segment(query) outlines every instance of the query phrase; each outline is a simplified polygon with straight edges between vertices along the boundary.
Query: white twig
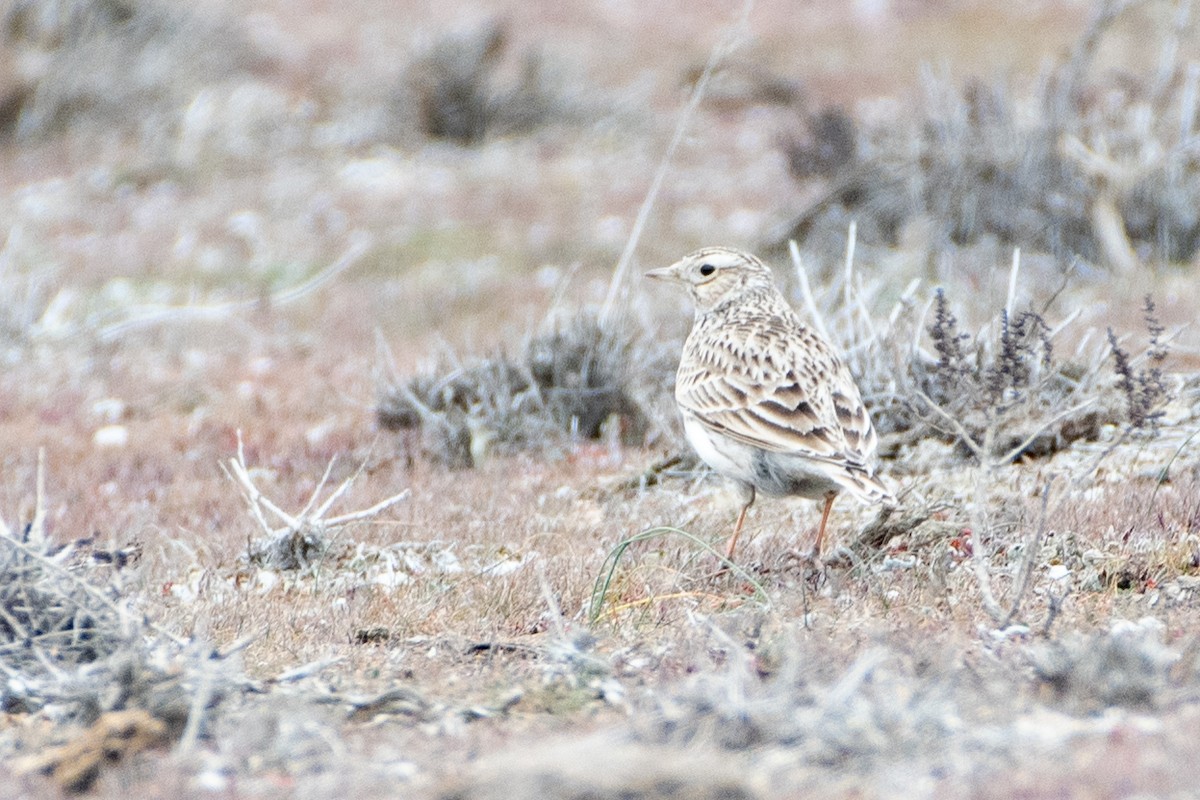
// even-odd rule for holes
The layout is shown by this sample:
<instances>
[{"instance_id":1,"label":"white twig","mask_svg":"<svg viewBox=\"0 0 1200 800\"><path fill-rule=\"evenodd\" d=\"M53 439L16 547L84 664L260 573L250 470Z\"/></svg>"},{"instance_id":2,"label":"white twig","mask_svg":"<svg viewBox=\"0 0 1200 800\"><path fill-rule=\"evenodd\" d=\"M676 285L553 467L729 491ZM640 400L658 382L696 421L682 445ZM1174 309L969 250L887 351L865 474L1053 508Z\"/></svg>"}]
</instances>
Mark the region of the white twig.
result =
<instances>
[{"instance_id":1,"label":"white twig","mask_svg":"<svg viewBox=\"0 0 1200 800\"><path fill-rule=\"evenodd\" d=\"M206 305L142 305L129 308L124 319L101 327L96 331L96 336L103 341L112 341L132 331L162 323L189 320L221 320L237 314L255 309L265 303L270 306L282 306L300 299L317 290L356 263L368 250L373 239L367 234L357 231L347 248L337 260L310 278L293 287L273 293L265 301L259 298Z\"/></svg>"},{"instance_id":2,"label":"white twig","mask_svg":"<svg viewBox=\"0 0 1200 800\"><path fill-rule=\"evenodd\" d=\"M1014 247L1009 279L1007 299L1005 308L1007 316L1011 321L1015 304L1020 266L1020 247Z\"/></svg>"},{"instance_id":3,"label":"white twig","mask_svg":"<svg viewBox=\"0 0 1200 800\"><path fill-rule=\"evenodd\" d=\"M191 754L195 747L204 719L206 708L213 695L213 677L212 672L216 667L212 659L202 658L199 661L199 675L192 696L192 701L189 707L187 720L177 748L178 753L185 756Z\"/></svg>"},{"instance_id":4,"label":"white twig","mask_svg":"<svg viewBox=\"0 0 1200 800\"><path fill-rule=\"evenodd\" d=\"M831 340L822 316L814 300L798 247L794 239L788 241L789 250L798 279L805 306L814 325L824 339Z\"/></svg>"},{"instance_id":5,"label":"white twig","mask_svg":"<svg viewBox=\"0 0 1200 800\"><path fill-rule=\"evenodd\" d=\"M268 682L278 684L294 682L318 673L343 661L344 656L334 656L314 661L285 671Z\"/></svg>"},{"instance_id":6,"label":"white twig","mask_svg":"<svg viewBox=\"0 0 1200 800\"><path fill-rule=\"evenodd\" d=\"M922 279L918 277L912 279L906 287L888 315L888 329L890 333L894 328L897 320L904 309L911 306L922 283Z\"/></svg>"},{"instance_id":7,"label":"white twig","mask_svg":"<svg viewBox=\"0 0 1200 800\"><path fill-rule=\"evenodd\" d=\"M41 543L45 541L45 531L44 527L45 517L45 447L39 447L35 489L35 505L34 514L26 541Z\"/></svg>"},{"instance_id":8,"label":"white twig","mask_svg":"<svg viewBox=\"0 0 1200 800\"><path fill-rule=\"evenodd\" d=\"M715 68L731 52L735 49L748 26L749 16L755 0L745 0L739 17L723 39L712 50L708 60L677 123L671 140L656 172L650 188L639 210L629 237L617 263L600 315L600 323L603 328L607 328L618 309L618 303L626 287L626 281L632 258L671 162L702 99Z\"/></svg>"},{"instance_id":9,"label":"white twig","mask_svg":"<svg viewBox=\"0 0 1200 800\"><path fill-rule=\"evenodd\" d=\"M1082 306L1071 312L1064 320L1047 333L1047 340L1053 342L1056 337L1065 329L1079 318L1083 311Z\"/></svg>"},{"instance_id":10,"label":"white twig","mask_svg":"<svg viewBox=\"0 0 1200 800\"><path fill-rule=\"evenodd\" d=\"M271 526L267 523L258 509L266 509L280 519L290 530L300 530L302 526L301 521L281 509L262 493L254 483L245 464L240 459L230 459L229 464L234 476L243 489L243 493L247 501L256 512L258 519L268 533L273 532Z\"/></svg>"},{"instance_id":11,"label":"white twig","mask_svg":"<svg viewBox=\"0 0 1200 800\"><path fill-rule=\"evenodd\" d=\"M297 516L302 519L308 515L328 480L336 460L336 454L329 459L321 478L311 494L306 504ZM332 501L341 495L350 481L348 479L333 495L331 499L327 504L322 506L322 512L327 505L332 504ZM318 511L318 518L322 515L321 511Z\"/></svg>"},{"instance_id":12,"label":"white twig","mask_svg":"<svg viewBox=\"0 0 1200 800\"><path fill-rule=\"evenodd\" d=\"M1022 560L1014 594L1008 612L999 626L1003 630L1014 620L1019 612L1024 597L1027 592L1044 537L1048 515L1048 501L1053 480L1053 476L1046 484L1042 494L1041 512L1037 528L1026 544L1026 551Z\"/></svg>"},{"instance_id":13,"label":"white twig","mask_svg":"<svg viewBox=\"0 0 1200 800\"><path fill-rule=\"evenodd\" d=\"M411 489L406 489L401 492L383 500L366 509L334 517L324 522L325 527L340 527L352 522L367 518L376 515L389 507L406 499L411 495Z\"/></svg>"},{"instance_id":14,"label":"white twig","mask_svg":"<svg viewBox=\"0 0 1200 800\"><path fill-rule=\"evenodd\" d=\"M1001 458L997 459L997 463L1006 463L1015 460L1033 441L1050 427L1060 421L1096 402L1098 398L1092 397L1056 415L1039 426L1027 438L1004 454Z\"/></svg>"},{"instance_id":15,"label":"white twig","mask_svg":"<svg viewBox=\"0 0 1200 800\"><path fill-rule=\"evenodd\" d=\"M245 460L244 446L239 430L237 456L220 465L226 475L238 485L254 517L265 534L270 537L285 537L296 533L313 534L320 537L358 521L372 518L392 506L408 498L412 494L408 488L367 508L328 518L324 517L331 508L345 493L362 472L365 465L361 465L355 473L340 484L323 502L319 502L322 489L326 486L334 461L330 460L319 483L300 513L293 515L285 511L263 494L254 482ZM276 529L267 520L264 511L269 512L285 524Z\"/></svg>"},{"instance_id":16,"label":"white twig","mask_svg":"<svg viewBox=\"0 0 1200 800\"><path fill-rule=\"evenodd\" d=\"M972 452L981 464L987 460L987 452L964 427L961 423L947 412L923 391L914 387L914 392L926 405L949 424L962 441Z\"/></svg>"},{"instance_id":17,"label":"white twig","mask_svg":"<svg viewBox=\"0 0 1200 800\"><path fill-rule=\"evenodd\" d=\"M992 588L990 568L985 552L984 538L990 529L986 511L987 507L984 486L984 481L991 482L992 466L990 462L981 459L975 470L975 499L970 512L973 524L973 533L971 545L971 561L973 570L980 593L981 603L984 609L998 626L1003 620L1004 616ZM990 448L993 430L989 428L986 433L983 448L985 454Z\"/></svg>"},{"instance_id":18,"label":"white twig","mask_svg":"<svg viewBox=\"0 0 1200 800\"><path fill-rule=\"evenodd\" d=\"M857 225L855 220L849 221L844 259L844 307L849 311L852 306L853 267L856 244Z\"/></svg>"},{"instance_id":19,"label":"white twig","mask_svg":"<svg viewBox=\"0 0 1200 800\"><path fill-rule=\"evenodd\" d=\"M345 492L356 479L361 475L367 464L367 459L364 459L359 465L354 474L344 481L319 508L315 515L318 518L323 518L328 511ZM374 446L378 439L373 442L367 456L368 459L373 452Z\"/></svg>"},{"instance_id":20,"label":"white twig","mask_svg":"<svg viewBox=\"0 0 1200 800\"><path fill-rule=\"evenodd\" d=\"M1184 76L1183 87L1180 92L1180 141L1186 143L1192 136L1195 125L1197 108L1197 101L1200 96L1200 63L1190 62L1186 68Z\"/></svg>"}]
</instances>

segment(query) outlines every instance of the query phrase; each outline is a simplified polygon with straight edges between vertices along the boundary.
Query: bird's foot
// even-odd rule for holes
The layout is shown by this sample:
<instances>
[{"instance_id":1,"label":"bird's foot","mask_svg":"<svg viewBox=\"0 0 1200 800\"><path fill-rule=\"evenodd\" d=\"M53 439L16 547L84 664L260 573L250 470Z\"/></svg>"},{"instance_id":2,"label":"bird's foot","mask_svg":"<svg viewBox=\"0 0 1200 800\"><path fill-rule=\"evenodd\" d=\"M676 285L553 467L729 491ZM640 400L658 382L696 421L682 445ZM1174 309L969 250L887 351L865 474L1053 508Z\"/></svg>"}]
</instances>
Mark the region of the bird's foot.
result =
<instances>
[{"instance_id":1,"label":"bird's foot","mask_svg":"<svg viewBox=\"0 0 1200 800\"><path fill-rule=\"evenodd\" d=\"M804 567L818 567L823 565L820 553L810 549L791 548L782 552L780 556L781 564L786 565L797 564Z\"/></svg>"},{"instance_id":2,"label":"bird's foot","mask_svg":"<svg viewBox=\"0 0 1200 800\"><path fill-rule=\"evenodd\" d=\"M791 548L782 552L777 562L777 569L784 573L791 571L797 573L805 579L812 581L815 585L821 583L827 575L828 565L818 552L808 549Z\"/></svg>"},{"instance_id":3,"label":"bird's foot","mask_svg":"<svg viewBox=\"0 0 1200 800\"><path fill-rule=\"evenodd\" d=\"M758 575L765 574L772 570L760 560L743 561L734 559L727 555L720 556L712 554L703 560L708 568L705 577L709 581L734 576Z\"/></svg>"}]
</instances>

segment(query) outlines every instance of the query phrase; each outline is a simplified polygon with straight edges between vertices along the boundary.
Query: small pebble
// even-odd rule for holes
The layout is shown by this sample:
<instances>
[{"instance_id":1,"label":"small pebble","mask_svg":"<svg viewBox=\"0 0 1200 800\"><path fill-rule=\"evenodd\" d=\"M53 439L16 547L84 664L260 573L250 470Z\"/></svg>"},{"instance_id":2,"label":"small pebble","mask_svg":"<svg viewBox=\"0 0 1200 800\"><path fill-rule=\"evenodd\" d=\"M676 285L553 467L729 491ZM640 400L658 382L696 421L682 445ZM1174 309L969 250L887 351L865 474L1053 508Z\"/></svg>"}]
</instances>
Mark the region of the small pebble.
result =
<instances>
[{"instance_id":1,"label":"small pebble","mask_svg":"<svg viewBox=\"0 0 1200 800\"><path fill-rule=\"evenodd\" d=\"M122 448L127 445L129 437L128 429L125 425L114 424L104 426L96 430L93 436L93 445L99 448Z\"/></svg>"}]
</instances>

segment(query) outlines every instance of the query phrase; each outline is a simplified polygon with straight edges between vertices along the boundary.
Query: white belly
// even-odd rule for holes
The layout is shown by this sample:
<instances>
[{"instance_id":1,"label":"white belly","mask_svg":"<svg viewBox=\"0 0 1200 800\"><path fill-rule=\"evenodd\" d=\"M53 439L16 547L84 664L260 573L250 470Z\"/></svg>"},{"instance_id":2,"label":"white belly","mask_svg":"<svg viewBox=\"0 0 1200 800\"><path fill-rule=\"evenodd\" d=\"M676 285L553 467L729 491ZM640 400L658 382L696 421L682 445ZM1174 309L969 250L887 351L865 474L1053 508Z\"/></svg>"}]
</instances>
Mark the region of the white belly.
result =
<instances>
[{"instance_id":1,"label":"white belly","mask_svg":"<svg viewBox=\"0 0 1200 800\"><path fill-rule=\"evenodd\" d=\"M703 461L723 476L753 487L762 493L775 496L792 495L816 499L844 488L831 476L828 464L796 454L770 452L737 441L714 432L686 413L683 418L686 438Z\"/></svg>"},{"instance_id":2,"label":"white belly","mask_svg":"<svg viewBox=\"0 0 1200 800\"><path fill-rule=\"evenodd\" d=\"M703 461L713 469L724 476L749 484L754 484L753 452L750 447L716 434L689 415L684 415L683 419L686 438Z\"/></svg>"}]
</instances>

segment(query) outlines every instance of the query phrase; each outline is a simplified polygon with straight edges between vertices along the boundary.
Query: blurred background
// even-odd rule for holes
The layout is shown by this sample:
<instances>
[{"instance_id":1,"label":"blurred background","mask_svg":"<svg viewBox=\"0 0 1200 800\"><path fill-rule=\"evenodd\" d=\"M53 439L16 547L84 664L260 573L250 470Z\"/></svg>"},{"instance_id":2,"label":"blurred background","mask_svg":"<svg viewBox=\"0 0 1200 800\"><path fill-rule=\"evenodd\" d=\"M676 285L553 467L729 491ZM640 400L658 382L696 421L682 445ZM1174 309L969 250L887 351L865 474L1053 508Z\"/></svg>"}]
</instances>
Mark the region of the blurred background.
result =
<instances>
[{"instance_id":1,"label":"blurred background","mask_svg":"<svg viewBox=\"0 0 1200 800\"><path fill-rule=\"evenodd\" d=\"M371 242L345 280L383 332L425 346L433 323L456 343L483 336L545 304L569 273L581 301L600 297L678 118L714 46L733 44L708 84L635 254L645 266L665 263L693 247L721 241L781 254L794 237L817 279L840 264L849 220L855 220L863 268L896 277L970 275L980 283L1019 246L1047 284L1068 268L1088 277L1194 265L1200 241L1196 131L1198 38L1188 3L1055 1L883 0L754 3L746 19L738 2L608 3L201 2L188 7L145 0L6 0L0 51L0 213L6 222L1 279L10 302L0 319L9 337L108 324L139 303L225 300L293 285L342 254L357 233Z\"/></svg>"}]
</instances>

